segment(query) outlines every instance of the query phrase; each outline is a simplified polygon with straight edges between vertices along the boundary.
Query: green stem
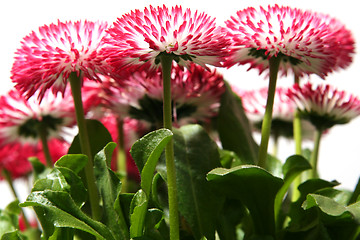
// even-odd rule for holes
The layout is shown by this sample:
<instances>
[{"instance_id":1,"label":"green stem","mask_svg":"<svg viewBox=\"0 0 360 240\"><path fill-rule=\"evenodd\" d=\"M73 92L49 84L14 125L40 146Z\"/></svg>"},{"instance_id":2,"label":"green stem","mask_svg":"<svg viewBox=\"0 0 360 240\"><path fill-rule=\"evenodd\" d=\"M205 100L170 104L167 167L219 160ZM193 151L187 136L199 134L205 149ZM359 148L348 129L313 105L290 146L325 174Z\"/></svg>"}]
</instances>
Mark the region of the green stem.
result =
<instances>
[{"instance_id":1,"label":"green stem","mask_svg":"<svg viewBox=\"0 0 360 240\"><path fill-rule=\"evenodd\" d=\"M47 133L47 129L43 126L42 125L44 124L40 124L37 130L38 130L38 134L39 134L42 145L43 151L46 161L47 166L50 168L54 167L53 166L53 163L49 148L47 138L48 134Z\"/></svg>"},{"instance_id":2,"label":"green stem","mask_svg":"<svg viewBox=\"0 0 360 240\"><path fill-rule=\"evenodd\" d=\"M174 157L174 152L173 139L166 145L165 152L166 161L167 177L168 192L169 204L169 211L170 233L170 240L179 240L179 227L178 204L177 194L176 179L176 175ZM172 111L171 107L172 103L171 90L171 69L173 60L171 56L167 54L162 54L160 57L162 67L163 81L163 124L166 129L172 130Z\"/></svg>"},{"instance_id":3,"label":"green stem","mask_svg":"<svg viewBox=\"0 0 360 240\"><path fill-rule=\"evenodd\" d=\"M272 152L273 156L277 157L278 153L279 138L279 134L276 132L275 134L274 132L273 139L273 150Z\"/></svg>"},{"instance_id":4,"label":"green stem","mask_svg":"<svg viewBox=\"0 0 360 240\"><path fill-rule=\"evenodd\" d=\"M310 172L310 178L317 178L318 176L317 167L318 163L318 159L320 144L322 133L323 131L319 129L317 129L315 133L314 140L314 148L311 155L310 161L312 168Z\"/></svg>"},{"instance_id":5,"label":"green stem","mask_svg":"<svg viewBox=\"0 0 360 240\"><path fill-rule=\"evenodd\" d=\"M295 154L300 155L302 155L302 133L301 118L300 113L298 109L296 109L294 113L293 128L293 134L295 145ZM295 201L300 197L300 193L298 189L298 187L301 183L302 179L302 175L301 174L297 177L296 177L293 183L292 189L292 193L291 197L293 201ZM294 75L294 83L296 84L300 84L300 80L298 75Z\"/></svg>"},{"instance_id":6,"label":"green stem","mask_svg":"<svg viewBox=\"0 0 360 240\"><path fill-rule=\"evenodd\" d=\"M4 169L2 171L3 175L7 182L15 199L18 200L19 200L18 195L13 184L12 178L10 172L8 170ZM23 216L24 221L26 228L27 229L31 228L31 226L22 208L20 208L21 212Z\"/></svg>"},{"instance_id":7,"label":"green stem","mask_svg":"<svg viewBox=\"0 0 360 240\"><path fill-rule=\"evenodd\" d=\"M82 102L81 89L81 81L80 77L74 72L72 72L69 77L70 84L73 97L74 101L77 123L79 131L79 136L80 146L83 154L84 154L88 157L88 161L85 167L85 175L87 187L88 187L89 199L91 209L91 213L94 220L100 220L101 214L99 203L100 198L98 192L95 182L95 178L93 168L93 159L91 151L89 139L84 115L84 111Z\"/></svg>"},{"instance_id":8,"label":"green stem","mask_svg":"<svg viewBox=\"0 0 360 240\"><path fill-rule=\"evenodd\" d=\"M280 57L272 57L269 59L270 71L269 82L267 102L264 118L262 124L261 135L261 139L259 151L259 156L258 165L263 168L267 167L266 166L267 155L268 149L268 145L270 136L272 117L273 106L275 94L278 71L280 63Z\"/></svg>"},{"instance_id":9,"label":"green stem","mask_svg":"<svg viewBox=\"0 0 360 240\"><path fill-rule=\"evenodd\" d=\"M356 186L348 202L348 205L355 203L358 198L360 194L360 178L359 178Z\"/></svg>"},{"instance_id":10,"label":"green stem","mask_svg":"<svg viewBox=\"0 0 360 240\"><path fill-rule=\"evenodd\" d=\"M127 190L127 170L126 159L124 135L124 123L123 119L118 118L117 120L118 140L118 148L117 163L117 167L118 171L122 177L121 179L122 185L122 192L126 192Z\"/></svg>"},{"instance_id":11,"label":"green stem","mask_svg":"<svg viewBox=\"0 0 360 240\"><path fill-rule=\"evenodd\" d=\"M295 110L293 124L293 132L295 144L295 154L300 155L302 155L302 132L301 121L300 112L297 110ZM301 183L302 179L302 175L300 173L300 175L296 177L293 183L292 191L292 195L291 197L293 201L295 201L300 197L300 193L298 189L298 187Z\"/></svg>"}]
</instances>

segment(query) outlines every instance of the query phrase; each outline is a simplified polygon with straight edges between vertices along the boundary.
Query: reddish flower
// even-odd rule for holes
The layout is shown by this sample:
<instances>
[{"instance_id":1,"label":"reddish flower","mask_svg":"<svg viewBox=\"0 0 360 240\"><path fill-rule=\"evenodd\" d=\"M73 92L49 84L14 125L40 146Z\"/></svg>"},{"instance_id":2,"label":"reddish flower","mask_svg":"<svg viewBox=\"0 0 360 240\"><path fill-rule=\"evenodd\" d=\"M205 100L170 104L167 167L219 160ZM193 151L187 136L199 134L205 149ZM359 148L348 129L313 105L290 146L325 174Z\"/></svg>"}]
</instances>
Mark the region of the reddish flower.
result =
<instances>
[{"instance_id":1,"label":"reddish flower","mask_svg":"<svg viewBox=\"0 0 360 240\"><path fill-rule=\"evenodd\" d=\"M31 33L23 39L22 47L17 50L14 64L12 70L12 80L16 83L16 87L26 94L29 97L39 90L39 98L42 99L46 90L52 87L54 93L60 92L64 93L70 73L75 71L79 76L80 72L90 79L95 80L100 80L97 74L100 71L105 71L106 67L105 63L98 54L103 45L101 41L106 33L107 24L100 22L81 21L73 22L60 22L59 20L57 24L44 25L36 32Z\"/></svg>"},{"instance_id":2,"label":"reddish flower","mask_svg":"<svg viewBox=\"0 0 360 240\"><path fill-rule=\"evenodd\" d=\"M141 66L145 69L149 70L153 70L158 67L159 60L158 55L164 53L174 55L176 61L181 65L188 65L190 60L191 61L204 66L208 64L219 66L226 53L225 49L228 45L228 41L225 37L227 32L222 28L216 26L215 19L204 13L197 12L193 13L188 9L183 10L181 6L176 6L169 9L165 6L156 8L151 6L143 11L136 10L124 15L115 22L113 27L108 30L109 35L104 41L109 45L105 47L105 55L109 57L108 61L115 69L115 71L122 71L123 68L129 66Z\"/></svg>"},{"instance_id":3,"label":"reddish flower","mask_svg":"<svg viewBox=\"0 0 360 240\"><path fill-rule=\"evenodd\" d=\"M300 86L297 84L290 88L287 94L291 100L295 102L302 116L310 120L315 127L322 130L328 129L337 124L342 124L347 123L356 117L360 115L360 100L353 95L337 89L329 85L322 85L314 86L310 83Z\"/></svg>"},{"instance_id":4,"label":"reddish flower","mask_svg":"<svg viewBox=\"0 0 360 240\"><path fill-rule=\"evenodd\" d=\"M323 78L330 72L339 68L343 68L350 64L354 50L354 42L350 32L338 21L328 16L311 12L288 7L280 7L276 5L265 9L264 8L256 9L251 7L237 12L235 16L231 17L226 23L232 39L231 53L226 64L228 67L238 64L250 64L250 68L255 68L259 69L260 73L269 68L269 62L267 59L273 56L281 56L280 70L285 76L290 69L297 76L314 73Z\"/></svg>"},{"instance_id":5,"label":"reddish flower","mask_svg":"<svg viewBox=\"0 0 360 240\"><path fill-rule=\"evenodd\" d=\"M109 109L116 115L122 117L129 116L141 120L145 120L151 124L158 125L162 122L162 76L160 70L149 78L146 71L138 71L129 75L126 79L122 79L120 84L109 77L100 84L88 82L84 84L84 91L87 99L85 105L87 106L95 102ZM216 115L220 104L220 98L224 90L224 83L223 76L214 70L208 71L195 64L190 64L188 69L174 64L172 70L171 88L172 94L174 121L179 125L204 121ZM98 87L93 86L98 84Z\"/></svg>"},{"instance_id":6,"label":"reddish flower","mask_svg":"<svg viewBox=\"0 0 360 240\"><path fill-rule=\"evenodd\" d=\"M241 97L244 109L247 115L251 121L257 122L262 121L265 113L266 103L268 92L268 88L263 88L254 90L244 91L238 90L235 88L232 89ZM286 94L287 90L286 88L278 87L275 94L273 110L273 119L277 119L285 121L292 121L294 116L294 112L297 106L290 100Z\"/></svg>"},{"instance_id":7,"label":"reddish flower","mask_svg":"<svg viewBox=\"0 0 360 240\"><path fill-rule=\"evenodd\" d=\"M275 94L273 109L272 125L271 126L272 134L275 134L279 136L289 137L293 137L293 123L294 115L296 108L296 104L287 96L288 88L278 87ZM248 118L253 123L256 130L261 130L261 125L265 114L266 104L268 92L268 88L264 88L253 90L244 91L233 87L234 92L236 92L240 96L242 101L243 107ZM303 120L302 125L303 137L312 138L314 127L309 123Z\"/></svg>"},{"instance_id":8,"label":"reddish flower","mask_svg":"<svg viewBox=\"0 0 360 240\"><path fill-rule=\"evenodd\" d=\"M23 144L19 142L13 142L5 144L0 144L0 178L2 178L1 173L2 169L6 169L11 175L13 179L21 177L24 177L32 171L32 167L28 159L31 157L36 157L45 164L45 158L42 150L42 146L40 142L36 144ZM69 146L69 144L63 141L55 139L49 140L49 147L50 153L54 162L67 153Z\"/></svg>"},{"instance_id":9,"label":"reddish flower","mask_svg":"<svg viewBox=\"0 0 360 240\"><path fill-rule=\"evenodd\" d=\"M64 96L64 98L59 94L55 95L50 92L45 93L42 103L37 102L36 96L31 97L27 100L18 90L11 90L7 94L0 97L0 140L4 143L16 142L37 144L39 140L38 127L45 128L47 133L48 138L61 138L69 136L71 127L75 124L75 114L71 95L69 93Z\"/></svg>"}]
</instances>

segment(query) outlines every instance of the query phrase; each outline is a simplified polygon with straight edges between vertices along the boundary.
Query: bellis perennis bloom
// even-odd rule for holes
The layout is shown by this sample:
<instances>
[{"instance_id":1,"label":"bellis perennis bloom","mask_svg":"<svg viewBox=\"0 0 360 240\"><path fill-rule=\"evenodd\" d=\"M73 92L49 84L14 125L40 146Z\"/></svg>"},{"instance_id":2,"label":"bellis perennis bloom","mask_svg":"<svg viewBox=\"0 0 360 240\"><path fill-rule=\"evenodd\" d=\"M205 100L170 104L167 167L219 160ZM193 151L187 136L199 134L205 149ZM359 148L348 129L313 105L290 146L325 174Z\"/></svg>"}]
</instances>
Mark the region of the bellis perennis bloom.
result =
<instances>
[{"instance_id":1,"label":"bellis perennis bloom","mask_svg":"<svg viewBox=\"0 0 360 240\"><path fill-rule=\"evenodd\" d=\"M62 138L70 135L70 129L75 123L75 114L71 95L70 95L68 91L64 98L59 94L55 95L51 92L47 92L44 96L43 100L40 104L34 95L27 100L18 90L12 90L7 94L0 97L0 140L6 143L19 141L22 143L30 143L37 144L40 138L39 135L38 128L43 128L46 132L48 138Z\"/></svg>"},{"instance_id":2,"label":"bellis perennis bloom","mask_svg":"<svg viewBox=\"0 0 360 240\"><path fill-rule=\"evenodd\" d=\"M294 114L297 107L295 103L287 96L288 88L284 87L277 87L274 100L271 130L272 134L279 136L289 137L293 137L293 126ZM240 90L234 87L233 88L234 92L235 92L241 97L244 109L246 114L249 119L254 125L257 130L261 130L261 124L265 114L266 104L268 92L268 88L264 88L252 90ZM308 138L312 137L312 132L314 131L314 127L306 121L302 121L302 136Z\"/></svg>"},{"instance_id":3,"label":"bellis perennis bloom","mask_svg":"<svg viewBox=\"0 0 360 240\"><path fill-rule=\"evenodd\" d=\"M44 25L37 30L39 31L34 31L23 39L21 48L17 50L14 64L12 70L12 80L16 83L16 87L27 94L27 98L31 96L39 89L40 91L39 98L41 99L44 95L45 91L51 87L54 93L59 92L64 93L67 83L68 78L71 72L82 73L91 80L99 80L97 73L100 71L105 71L105 64L101 57L97 55L102 46L102 39L106 34L105 30L107 27L107 23L86 21L68 22L60 22L59 20L57 24Z\"/></svg>"},{"instance_id":4,"label":"bellis perennis bloom","mask_svg":"<svg viewBox=\"0 0 360 240\"><path fill-rule=\"evenodd\" d=\"M10 174L13 179L26 176L32 171L32 167L28 159L32 157L38 158L42 163L46 162L41 143L34 144L30 144L17 142L12 142L10 143L0 143L0 178L2 178L1 173L3 169L7 170ZM57 161L61 157L67 153L70 144L64 141L56 139L51 139L49 142L49 150L53 161Z\"/></svg>"},{"instance_id":5,"label":"bellis perennis bloom","mask_svg":"<svg viewBox=\"0 0 360 240\"><path fill-rule=\"evenodd\" d=\"M231 54L227 62L228 67L237 64L250 64L250 68L256 68L260 70L260 73L269 68L269 62L267 59L273 56L281 56L280 70L285 76L290 69L296 76L314 73L323 78L330 72L339 68L346 67L352 60L352 54L354 51L354 42L350 32L337 20L326 15L311 12L289 7L280 7L277 5L256 9L251 7L237 12L230 20L226 21L232 40Z\"/></svg>"},{"instance_id":6,"label":"bellis perennis bloom","mask_svg":"<svg viewBox=\"0 0 360 240\"><path fill-rule=\"evenodd\" d=\"M141 66L145 69L153 69L157 68L159 61L158 56L163 53L172 54L180 65L187 65L190 60L203 66L207 64L218 66L226 54L225 48L229 45L225 37L226 33L223 28L216 26L215 19L204 13L200 13L196 11L193 13L188 9L183 10L181 6L175 6L170 9L165 6L159 7L153 7L151 6L143 11L136 10L124 15L115 22L113 27L108 30L109 35L106 39L105 55L108 57L108 62L114 67L115 71L121 71L122 68L129 66Z\"/></svg>"},{"instance_id":7,"label":"bellis perennis bloom","mask_svg":"<svg viewBox=\"0 0 360 240\"><path fill-rule=\"evenodd\" d=\"M296 84L289 90L287 94L291 100L295 102L299 110L303 117L309 119L316 128L322 130L328 129L337 124L342 124L347 123L354 118L360 115L360 100L353 95L337 89L329 85L324 85L314 86L310 83L300 86Z\"/></svg>"},{"instance_id":8,"label":"bellis perennis bloom","mask_svg":"<svg viewBox=\"0 0 360 240\"><path fill-rule=\"evenodd\" d=\"M115 114L120 117L124 117L129 116L140 120L144 120L157 127L162 121L162 108L163 102L162 98L163 94L162 89L162 75L160 71L155 72L150 78L145 71L137 71L118 81L110 78L105 78L100 84L88 82L84 84L85 107L95 102L112 111ZM216 115L219 107L221 94L225 91L223 76L214 70L209 71L196 64L190 64L188 68L183 68L176 64L172 66L171 81L171 91L173 106L173 116L175 124L182 125L188 123L200 122L210 118ZM121 81L121 85L117 82Z\"/></svg>"}]
</instances>

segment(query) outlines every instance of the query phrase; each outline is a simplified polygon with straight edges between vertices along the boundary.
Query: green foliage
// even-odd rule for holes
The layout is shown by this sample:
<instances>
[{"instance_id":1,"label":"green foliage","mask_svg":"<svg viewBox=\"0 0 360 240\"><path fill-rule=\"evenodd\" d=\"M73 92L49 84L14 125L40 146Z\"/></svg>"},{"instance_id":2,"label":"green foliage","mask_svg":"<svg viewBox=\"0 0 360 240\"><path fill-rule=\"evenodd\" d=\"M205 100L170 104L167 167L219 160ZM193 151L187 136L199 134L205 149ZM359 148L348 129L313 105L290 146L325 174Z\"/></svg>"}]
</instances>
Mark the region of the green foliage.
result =
<instances>
[{"instance_id":1,"label":"green foliage","mask_svg":"<svg viewBox=\"0 0 360 240\"><path fill-rule=\"evenodd\" d=\"M248 164L253 164L257 161L258 147L253 138L251 131L251 127L242 107L241 99L233 93L229 85L226 83L226 90L221 99L221 105L217 119L217 128L222 145L224 149L229 150L235 152L242 161Z\"/></svg>"},{"instance_id":2,"label":"green foliage","mask_svg":"<svg viewBox=\"0 0 360 240\"><path fill-rule=\"evenodd\" d=\"M223 196L219 195L206 179L206 174L213 169L221 166L217 145L210 138L202 127L198 125L188 125L174 130L174 147L176 175L179 203L179 211L197 240L206 235L207 239L214 239L217 218L224 200Z\"/></svg>"},{"instance_id":3,"label":"green foliage","mask_svg":"<svg viewBox=\"0 0 360 240\"><path fill-rule=\"evenodd\" d=\"M93 156L103 149L109 142L112 142L112 138L109 132L102 123L96 120L90 119L86 119L86 125L90 142L91 152ZM80 135L76 135L68 151L68 154L78 154L82 153L80 145L79 136Z\"/></svg>"},{"instance_id":4,"label":"green foliage","mask_svg":"<svg viewBox=\"0 0 360 240\"><path fill-rule=\"evenodd\" d=\"M131 203L130 221L131 221L130 231L130 235L132 238L141 237L145 234L145 221L148 210L148 205L150 197L152 180L153 178L155 169L160 156L167 143L171 140L173 135L171 131L167 129L161 129L150 133L146 135L142 138L135 142L131 150L132 156L138 167L141 174L141 188L135 195Z\"/></svg>"},{"instance_id":5,"label":"green foliage","mask_svg":"<svg viewBox=\"0 0 360 240\"><path fill-rule=\"evenodd\" d=\"M208 173L207 177L209 181L218 186L219 189L229 198L234 199L238 199L246 206L250 213L253 224L253 227L255 236L260 236L264 237L266 236L275 237L274 206L275 196L283 184L283 180L279 178L275 177L265 170L256 166L250 165L243 165L230 169L218 168L213 170Z\"/></svg>"},{"instance_id":6,"label":"green foliage","mask_svg":"<svg viewBox=\"0 0 360 240\"><path fill-rule=\"evenodd\" d=\"M116 174L109 168L110 166L112 154L117 144L114 143L110 143L101 151L95 155L94 162L94 171L99 192L101 196L103 205L103 213L102 222L111 230L115 237L115 239L129 239L128 227L126 224L123 212L121 208L120 202L121 184L120 180Z\"/></svg>"}]
</instances>

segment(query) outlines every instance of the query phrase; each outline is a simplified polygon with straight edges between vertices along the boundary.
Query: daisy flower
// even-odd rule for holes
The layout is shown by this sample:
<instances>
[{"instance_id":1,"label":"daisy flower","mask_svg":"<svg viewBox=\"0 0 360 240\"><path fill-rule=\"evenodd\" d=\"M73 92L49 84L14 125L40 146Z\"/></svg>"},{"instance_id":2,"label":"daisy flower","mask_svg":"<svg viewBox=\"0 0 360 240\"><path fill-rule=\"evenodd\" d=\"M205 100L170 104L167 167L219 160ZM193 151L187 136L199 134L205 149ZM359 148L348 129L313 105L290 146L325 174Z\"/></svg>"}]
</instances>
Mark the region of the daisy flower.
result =
<instances>
[{"instance_id":1,"label":"daisy flower","mask_svg":"<svg viewBox=\"0 0 360 240\"><path fill-rule=\"evenodd\" d=\"M26 177L32 171L32 167L28 159L32 157L37 157L42 163L46 162L41 143L33 144L25 144L18 142L12 142L10 143L4 143L0 144L0 178L2 177L1 172L5 170L10 173L11 178L14 179L22 177ZM54 162L67 153L70 144L64 141L56 139L51 139L49 145L50 153Z\"/></svg>"},{"instance_id":2,"label":"daisy flower","mask_svg":"<svg viewBox=\"0 0 360 240\"><path fill-rule=\"evenodd\" d=\"M154 126L161 126L163 120L162 117L163 94L162 89L163 85L161 73L159 71L149 77L146 71L138 71L121 80L115 80L109 77L104 77L102 83L88 82L84 83L84 105L89 106L102 106L100 112L105 113L104 109L110 109L112 113L121 118L129 117L145 121ZM171 81L171 89L174 124L178 126L190 123L198 123L206 121L217 114L220 104L220 97L225 90L223 76L215 70L207 71L200 66L195 64L190 64L188 69L175 64L172 66ZM95 116L97 111L95 110Z\"/></svg>"},{"instance_id":3,"label":"daisy flower","mask_svg":"<svg viewBox=\"0 0 360 240\"><path fill-rule=\"evenodd\" d=\"M360 102L359 98L344 91L339 90L332 86L327 84L315 86L309 82L301 86L296 84L288 90L287 95L297 106L302 117L309 119L311 122L317 129L324 130L328 129L337 124L344 124L349 122L356 117L360 115Z\"/></svg>"},{"instance_id":4,"label":"daisy flower","mask_svg":"<svg viewBox=\"0 0 360 240\"><path fill-rule=\"evenodd\" d=\"M220 66L226 53L225 49L228 45L228 41L226 37L226 31L221 27L217 27L215 23L215 19L203 13L197 11L193 12L188 8L183 10L181 6L176 6L169 9L164 5L161 7L153 7L145 8L144 11L136 10L124 15L116 21L108 31L109 35L105 39L107 45L104 49L104 55L108 56L108 61L115 71L119 71L128 66L132 66L143 67L144 69L155 70L159 65L160 61L159 56L163 54L170 54L181 65L187 65L191 62L194 62L205 67L206 64Z\"/></svg>"},{"instance_id":5,"label":"daisy flower","mask_svg":"<svg viewBox=\"0 0 360 240\"><path fill-rule=\"evenodd\" d=\"M308 82L302 86L295 84L293 87L289 89L287 94L291 100L295 102L302 117L307 119L314 125L316 129L314 137L314 148L311 155L310 160L312 167L310 177L314 178L318 177L317 167L318 163L319 148L321 139L323 132L338 124L344 124L349 122L356 117L360 115L360 99L355 96L344 91L341 91L330 85L322 85L315 86Z\"/></svg>"},{"instance_id":6,"label":"daisy flower","mask_svg":"<svg viewBox=\"0 0 360 240\"><path fill-rule=\"evenodd\" d=\"M98 76L98 72L106 71L106 65L102 57L97 54L103 46L102 39L106 34L107 23L101 22L92 22L86 21L66 22L59 22L56 24L45 25L39 28L38 31L33 31L23 39L21 48L16 51L15 61L11 70L13 83L16 83L16 87L27 94L25 96L29 97L39 90L39 98L42 99L46 91L51 87L54 94L60 92L64 93L70 74L73 72L78 75L83 74L88 78L92 80L100 80Z\"/></svg>"},{"instance_id":7,"label":"daisy flower","mask_svg":"<svg viewBox=\"0 0 360 240\"><path fill-rule=\"evenodd\" d=\"M351 63L354 50L354 42L350 31L345 28L343 24L327 15L315 13L310 11L303 11L299 9L275 5L270 6L266 9L262 7L256 9L251 7L237 12L235 16L225 22L232 40L231 53L226 64L228 67L238 64L250 64L250 68L255 68L259 69L260 73L269 68L269 58L275 56L281 57L279 71L286 75L290 69L297 76L301 77L305 74L310 74L314 73L323 78L330 72L339 68L343 68Z\"/></svg>"},{"instance_id":8,"label":"daisy flower","mask_svg":"<svg viewBox=\"0 0 360 240\"><path fill-rule=\"evenodd\" d=\"M37 144L40 139L39 128L41 128L45 131L48 138L54 138L63 139L64 137L71 136L71 129L75 124L75 114L72 99L70 94L66 94L64 98L59 94L54 94L51 92L47 92L44 96L42 102L39 102L34 95L27 100L19 91L15 89L0 97L0 138L3 143L7 143L19 141L21 143L28 143Z\"/></svg>"},{"instance_id":9,"label":"daisy flower","mask_svg":"<svg viewBox=\"0 0 360 240\"><path fill-rule=\"evenodd\" d=\"M288 138L293 137L293 127L294 115L297 105L287 96L288 88L282 87L277 87L275 95L273 109L273 114L271 128L271 133L275 139L280 136ZM243 107L247 116L252 123L256 130L261 131L261 127L262 121L264 117L266 107L266 103L268 92L268 88L264 88L252 90L242 90L232 86L234 92L238 94L242 101ZM307 139L312 137L312 134L315 128L305 120L301 122L302 128L302 136Z\"/></svg>"}]
</instances>

